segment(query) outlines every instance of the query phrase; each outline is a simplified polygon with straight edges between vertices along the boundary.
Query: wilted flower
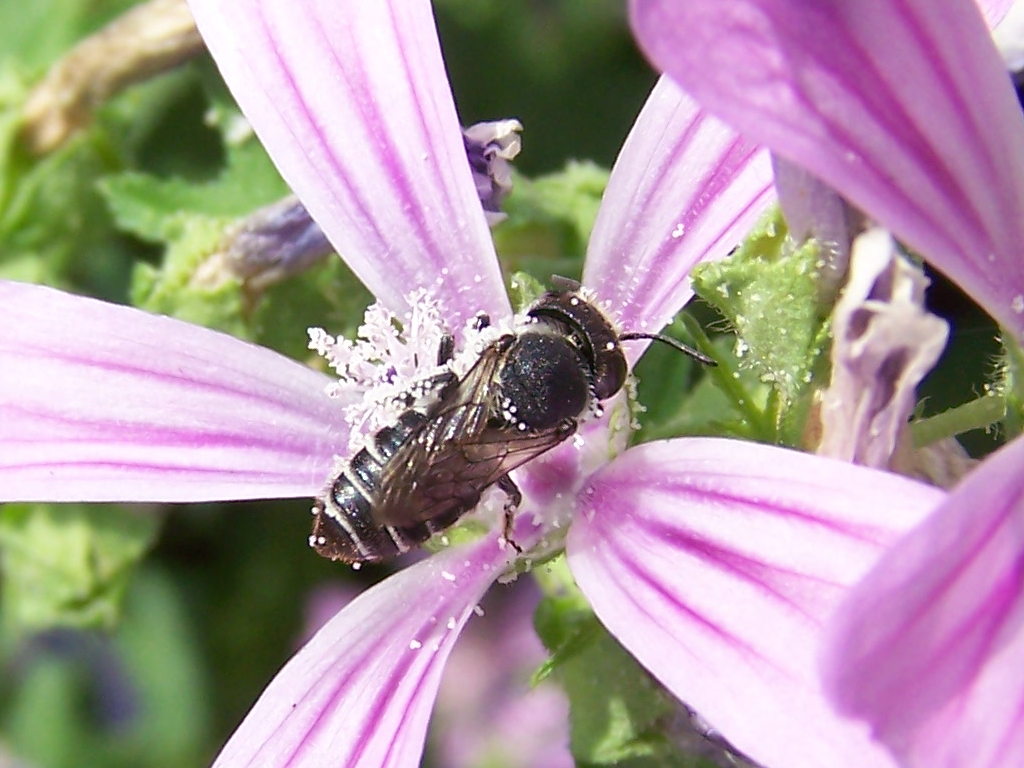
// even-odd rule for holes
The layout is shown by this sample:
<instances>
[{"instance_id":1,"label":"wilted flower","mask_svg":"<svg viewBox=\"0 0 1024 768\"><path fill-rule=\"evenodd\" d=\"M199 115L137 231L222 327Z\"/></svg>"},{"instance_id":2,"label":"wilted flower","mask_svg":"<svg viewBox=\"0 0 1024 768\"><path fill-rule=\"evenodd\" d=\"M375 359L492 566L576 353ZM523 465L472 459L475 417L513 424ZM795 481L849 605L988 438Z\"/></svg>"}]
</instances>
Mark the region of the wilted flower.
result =
<instances>
[{"instance_id":1,"label":"wilted flower","mask_svg":"<svg viewBox=\"0 0 1024 768\"><path fill-rule=\"evenodd\" d=\"M754 760L779 766L888 765L887 758L858 729L831 714L816 679L814 656L821 628L840 597L896 535L941 501L943 493L890 474L769 446L708 438L661 441L619 451L597 421L584 434L583 451L568 444L523 468L516 476L525 494L516 534L550 535L567 511L572 519L564 544L570 569L603 624L654 676ZM404 318L411 287L428 288L449 328L458 333L481 310L500 320L511 312L466 156L427 1L277 3L269 0L222 3L195 0L192 7L201 31L237 100L289 184L381 306ZM329 379L270 352L194 326L35 287L6 283L0 289L6 329L0 348L0 489L10 499L109 499L173 501L316 495L351 431L341 414L361 393L324 397ZM512 554L495 532L473 543L441 551L376 585L339 612L279 673L223 750L218 765L416 765L442 669L457 635L490 584L509 567ZM767 155L707 115L668 81L660 82L640 115L613 170L589 248L582 282L597 293L622 328L654 331L666 323L691 296L687 274L696 261L726 254L766 204L770 191Z\"/></svg>"},{"instance_id":2,"label":"wilted flower","mask_svg":"<svg viewBox=\"0 0 1024 768\"><path fill-rule=\"evenodd\" d=\"M653 59L711 110L747 135L812 171L958 283L1004 326L1012 345L1024 336L1024 125L1012 87L975 5L965 0L817 4L752 0L729 4L633 0L632 9L638 36ZM983 462L933 515L889 552L847 599L833 628L824 667L830 691L843 710L868 720L876 737L906 766L1008 766L1024 762L1022 678L1024 587L1024 438L1019 437ZM999 20L1009 2L979 2L989 23Z\"/></svg>"}]
</instances>

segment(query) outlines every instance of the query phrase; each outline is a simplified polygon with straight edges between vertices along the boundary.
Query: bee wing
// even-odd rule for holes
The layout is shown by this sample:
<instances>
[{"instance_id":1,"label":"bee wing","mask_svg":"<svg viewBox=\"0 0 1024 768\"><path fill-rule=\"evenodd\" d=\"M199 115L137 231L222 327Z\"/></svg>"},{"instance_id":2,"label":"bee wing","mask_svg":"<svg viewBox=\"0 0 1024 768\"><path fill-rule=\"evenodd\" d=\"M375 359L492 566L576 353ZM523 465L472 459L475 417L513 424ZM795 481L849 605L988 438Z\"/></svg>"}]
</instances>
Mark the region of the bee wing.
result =
<instances>
[{"instance_id":1,"label":"bee wing","mask_svg":"<svg viewBox=\"0 0 1024 768\"><path fill-rule=\"evenodd\" d=\"M382 525L405 526L450 515L457 516L475 506L482 492L504 474L555 446L575 431L575 423L540 432L526 433L507 427L488 426L495 400L495 377L508 346L500 340L485 349L476 363L420 429L405 442L388 461L381 476L379 493L373 511L375 521Z\"/></svg>"},{"instance_id":2,"label":"bee wing","mask_svg":"<svg viewBox=\"0 0 1024 768\"><path fill-rule=\"evenodd\" d=\"M415 472L398 468L392 481L398 486L393 494L382 494L382 502L375 510L375 516L381 524L404 526L428 520L442 520L444 525L450 524L458 515L475 507L482 492L507 473L558 445L576 431L575 420L568 420L553 429L536 432L523 432L507 427L485 429L472 436L465 436L445 442L429 451L416 451L410 458L415 466ZM452 515L452 520L443 520L447 515Z\"/></svg>"}]
</instances>

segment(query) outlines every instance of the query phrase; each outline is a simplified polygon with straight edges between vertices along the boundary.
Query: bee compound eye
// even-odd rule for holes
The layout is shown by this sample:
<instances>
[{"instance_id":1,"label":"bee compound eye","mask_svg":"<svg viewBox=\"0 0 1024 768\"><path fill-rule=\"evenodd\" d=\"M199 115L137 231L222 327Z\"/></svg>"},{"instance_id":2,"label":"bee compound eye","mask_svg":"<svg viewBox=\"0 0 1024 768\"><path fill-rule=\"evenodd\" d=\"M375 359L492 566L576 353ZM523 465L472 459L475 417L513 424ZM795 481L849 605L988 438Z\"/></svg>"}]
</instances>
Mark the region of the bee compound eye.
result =
<instances>
[{"instance_id":1,"label":"bee compound eye","mask_svg":"<svg viewBox=\"0 0 1024 768\"><path fill-rule=\"evenodd\" d=\"M507 410L509 420L533 430L548 429L567 419L577 418L585 409L590 395L587 367L579 351L565 339L552 334L526 333L520 336L500 374L502 407Z\"/></svg>"}]
</instances>

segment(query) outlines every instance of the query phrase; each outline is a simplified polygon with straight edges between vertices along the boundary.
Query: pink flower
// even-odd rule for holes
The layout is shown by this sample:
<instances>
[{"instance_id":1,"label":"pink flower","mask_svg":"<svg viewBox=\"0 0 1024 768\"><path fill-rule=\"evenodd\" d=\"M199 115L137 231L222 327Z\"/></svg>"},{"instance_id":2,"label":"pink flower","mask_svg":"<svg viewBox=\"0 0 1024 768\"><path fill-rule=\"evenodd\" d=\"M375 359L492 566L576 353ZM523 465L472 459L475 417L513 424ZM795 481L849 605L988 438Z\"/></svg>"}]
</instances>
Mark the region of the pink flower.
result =
<instances>
[{"instance_id":1,"label":"pink flower","mask_svg":"<svg viewBox=\"0 0 1024 768\"><path fill-rule=\"evenodd\" d=\"M848 3L745 0L725 6L709 1L632 0L632 15L638 37L651 58L713 113L793 163L811 171L907 243L975 298L1019 343L1024 335L1024 125L1012 87L976 7L966 0L908 0ZM824 666L828 689L842 711L868 720L874 734L905 766L1015 766L1024 762L1024 437L1019 436L968 476L934 514L892 549L844 603L830 632ZM1002 17L1008 2L980 3L990 24Z\"/></svg>"},{"instance_id":2,"label":"pink flower","mask_svg":"<svg viewBox=\"0 0 1024 768\"><path fill-rule=\"evenodd\" d=\"M868 0L861 2L798 0L740 0L725 7L710 0L632 0L631 11L637 38L651 59L708 110L751 139L813 173L944 272L1018 337L1024 329L1024 261L1021 257L1024 228L1019 212L1024 206L1024 165L1006 160L1024 156L1024 133L1011 83L975 4L969 0ZM1001 18L1009 2L990 0L981 4L990 20Z\"/></svg>"},{"instance_id":3,"label":"pink flower","mask_svg":"<svg viewBox=\"0 0 1024 768\"><path fill-rule=\"evenodd\" d=\"M860 729L831 713L817 679L814 657L822 628L847 586L858 581L889 543L943 499L943 493L896 476L774 447L720 439L678 439L636 446L615 456L603 427L587 430L585 451L559 450L523 468L517 476L525 494L518 525L552 535L550 520L566 510L573 516L564 544L570 568L601 621L650 672L741 750L761 763L791 767L891 765ZM195 0L191 5L205 39L243 110L286 179L335 246L384 306L401 313L411 287L430 287L453 329L482 309L500 320L511 312L481 206L472 179L427 0L274 2ZM0 490L4 499L180 501L313 495L320 490L349 434L339 405L323 395L329 379L271 352L186 324L29 285L0 284L4 332L0 347ZM440 552L379 583L343 609L282 669L224 748L217 765L416 765L445 660L473 608L511 559L493 535ZM703 112L668 81L660 82L617 159L593 234L583 277L628 328L654 330L665 324L691 296L687 274L698 260L723 256L742 236L771 196L767 155Z\"/></svg>"}]
</instances>

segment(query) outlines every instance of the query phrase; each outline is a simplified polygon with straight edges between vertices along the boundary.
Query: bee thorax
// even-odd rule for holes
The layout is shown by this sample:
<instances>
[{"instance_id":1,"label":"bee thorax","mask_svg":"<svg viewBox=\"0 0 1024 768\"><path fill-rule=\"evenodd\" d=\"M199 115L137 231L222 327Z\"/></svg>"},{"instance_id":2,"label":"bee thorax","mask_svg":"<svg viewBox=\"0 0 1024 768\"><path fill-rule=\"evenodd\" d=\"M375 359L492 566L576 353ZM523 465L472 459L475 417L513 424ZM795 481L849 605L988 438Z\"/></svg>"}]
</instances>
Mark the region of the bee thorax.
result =
<instances>
[{"instance_id":1,"label":"bee thorax","mask_svg":"<svg viewBox=\"0 0 1024 768\"><path fill-rule=\"evenodd\" d=\"M590 395L591 384L588 378L586 364L580 352L563 338L552 333L528 332L520 335L512 348L500 374L500 386L503 416L510 423L531 430L550 429L566 419L579 417L586 409Z\"/></svg>"}]
</instances>

